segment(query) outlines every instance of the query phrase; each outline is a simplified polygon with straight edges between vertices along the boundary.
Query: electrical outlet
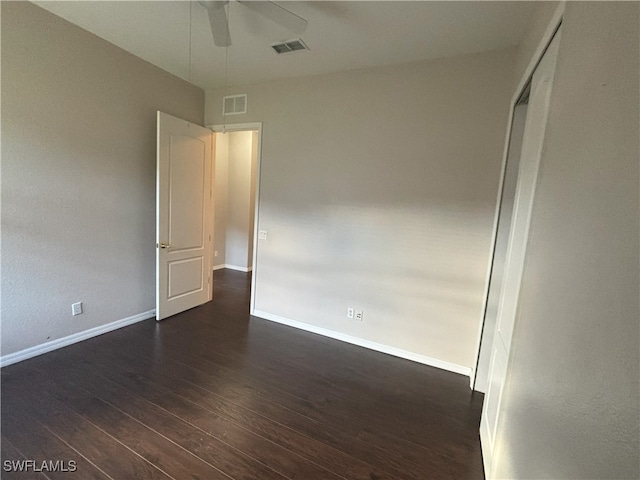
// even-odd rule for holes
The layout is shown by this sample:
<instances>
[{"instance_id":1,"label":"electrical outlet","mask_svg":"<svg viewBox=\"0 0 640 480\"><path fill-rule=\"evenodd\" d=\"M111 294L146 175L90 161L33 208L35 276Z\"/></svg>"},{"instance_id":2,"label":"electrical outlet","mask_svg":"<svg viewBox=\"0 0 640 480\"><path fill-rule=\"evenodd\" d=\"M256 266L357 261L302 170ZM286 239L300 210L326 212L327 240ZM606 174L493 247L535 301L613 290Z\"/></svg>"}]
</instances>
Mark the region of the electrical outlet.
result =
<instances>
[{"instance_id":1,"label":"electrical outlet","mask_svg":"<svg viewBox=\"0 0 640 480\"><path fill-rule=\"evenodd\" d=\"M216 249L214 252L214 257L218 257L218 252Z\"/></svg>"},{"instance_id":2,"label":"electrical outlet","mask_svg":"<svg viewBox=\"0 0 640 480\"><path fill-rule=\"evenodd\" d=\"M347 318L352 319L354 318L354 308L350 307L347 310Z\"/></svg>"},{"instance_id":3,"label":"electrical outlet","mask_svg":"<svg viewBox=\"0 0 640 480\"><path fill-rule=\"evenodd\" d=\"M355 320L360 321L364 320L363 319L363 311L361 310L356 310L355 313Z\"/></svg>"},{"instance_id":4,"label":"electrical outlet","mask_svg":"<svg viewBox=\"0 0 640 480\"><path fill-rule=\"evenodd\" d=\"M82 306L82 302L79 302L72 304L72 315L74 316L79 315L83 313Z\"/></svg>"}]
</instances>

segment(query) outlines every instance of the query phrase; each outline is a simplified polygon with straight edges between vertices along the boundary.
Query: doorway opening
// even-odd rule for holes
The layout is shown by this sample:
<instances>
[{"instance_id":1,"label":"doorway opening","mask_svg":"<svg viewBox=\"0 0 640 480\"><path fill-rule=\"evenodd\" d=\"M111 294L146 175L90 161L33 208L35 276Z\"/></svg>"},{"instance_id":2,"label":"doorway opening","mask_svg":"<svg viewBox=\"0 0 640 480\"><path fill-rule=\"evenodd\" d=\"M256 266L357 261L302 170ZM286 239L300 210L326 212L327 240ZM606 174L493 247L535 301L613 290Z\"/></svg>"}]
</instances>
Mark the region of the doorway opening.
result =
<instances>
[{"instance_id":1,"label":"doorway opening","mask_svg":"<svg viewBox=\"0 0 640 480\"><path fill-rule=\"evenodd\" d=\"M214 188L215 192L213 254L213 270L228 269L251 273L251 312L254 304L257 251L258 199L262 123L251 123L220 126L216 125L208 126L214 131L215 139Z\"/></svg>"}]
</instances>

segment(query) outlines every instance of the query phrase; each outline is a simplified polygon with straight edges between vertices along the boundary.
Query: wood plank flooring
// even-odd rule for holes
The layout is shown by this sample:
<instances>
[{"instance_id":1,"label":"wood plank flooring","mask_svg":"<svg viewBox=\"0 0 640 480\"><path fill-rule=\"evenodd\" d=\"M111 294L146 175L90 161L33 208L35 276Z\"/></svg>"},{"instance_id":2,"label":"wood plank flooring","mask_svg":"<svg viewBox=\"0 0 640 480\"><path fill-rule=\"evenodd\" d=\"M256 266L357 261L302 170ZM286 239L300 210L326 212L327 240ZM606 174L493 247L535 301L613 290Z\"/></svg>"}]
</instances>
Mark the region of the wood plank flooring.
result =
<instances>
[{"instance_id":1,"label":"wood plank flooring","mask_svg":"<svg viewBox=\"0 0 640 480\"><path fill-rule=\"evenodd\" d=\"M223 269L215 273L216 300L159 323L150 320L1 369L1 434L2 478L37 479L92 479L357 480L484 479L478 430L483 395L470 392L467 378L249 316L250 275ZM36 460L27 473L8 472L6 461ZM42 461L61 461L57 469Z\"/></svg>"}]
</instances>

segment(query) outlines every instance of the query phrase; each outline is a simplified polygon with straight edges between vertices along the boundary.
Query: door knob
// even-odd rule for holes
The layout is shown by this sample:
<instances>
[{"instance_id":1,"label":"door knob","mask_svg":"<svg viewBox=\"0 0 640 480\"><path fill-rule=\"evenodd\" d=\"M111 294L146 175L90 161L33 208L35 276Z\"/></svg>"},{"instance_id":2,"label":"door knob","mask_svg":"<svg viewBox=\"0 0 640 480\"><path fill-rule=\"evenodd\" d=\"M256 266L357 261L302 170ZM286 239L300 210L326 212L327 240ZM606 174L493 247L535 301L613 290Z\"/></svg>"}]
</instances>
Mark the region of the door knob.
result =
<instances>
[{"instance_id":1,"label":"door knob","mask_svg":"<svg viewBox=\"0 0 640 480\"><path fill-rule=\"evenodd\" d=\"M162 242L156 246L163 249L170 248L172 245L168 243Z\"/></svg>"}]
</instances>

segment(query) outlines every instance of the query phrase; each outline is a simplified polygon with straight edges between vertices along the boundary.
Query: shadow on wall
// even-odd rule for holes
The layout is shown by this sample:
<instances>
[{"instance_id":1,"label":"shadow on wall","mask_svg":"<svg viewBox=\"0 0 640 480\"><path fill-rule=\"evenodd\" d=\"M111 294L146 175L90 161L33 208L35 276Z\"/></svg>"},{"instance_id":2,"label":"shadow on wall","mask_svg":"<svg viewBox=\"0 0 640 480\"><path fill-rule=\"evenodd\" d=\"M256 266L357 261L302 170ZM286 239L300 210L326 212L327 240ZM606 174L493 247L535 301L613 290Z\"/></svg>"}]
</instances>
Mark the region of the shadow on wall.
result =
<instances>
[{"instance_id":1,"label":"shadow on wall","mask_svg":"<svg viewBox=\"0 0 640 480\"><path fill-rule=\"evenodd\" d=\"M329 208L287 210L286 216L281 205L275 213L268 202L262 204L261 229L269 229L269 239L260 241L256 310L341 332L468 367L472 366L481 315L489 240L482 218L488 214L476 208L411 209L337 206ZM346 321L347 307L363 308L365 318L363 322Z\"/></svg>"}]
</instances>

